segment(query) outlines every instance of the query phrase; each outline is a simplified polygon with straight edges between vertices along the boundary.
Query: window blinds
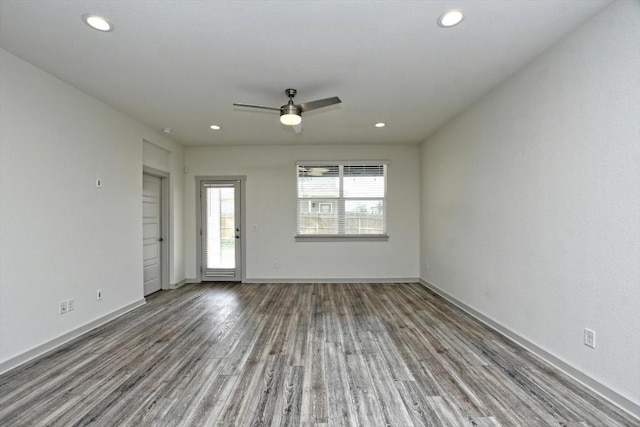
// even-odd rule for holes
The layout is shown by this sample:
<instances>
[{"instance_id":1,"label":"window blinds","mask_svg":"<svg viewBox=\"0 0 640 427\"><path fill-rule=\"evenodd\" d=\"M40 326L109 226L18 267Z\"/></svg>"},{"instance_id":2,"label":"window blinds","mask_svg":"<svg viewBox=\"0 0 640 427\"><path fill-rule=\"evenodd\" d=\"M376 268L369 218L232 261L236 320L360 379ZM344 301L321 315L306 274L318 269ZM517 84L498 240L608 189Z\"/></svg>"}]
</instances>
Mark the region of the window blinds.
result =
<instances>
[{"instance_id":1,"label":"window blinds","mask_svg":"<svg viewBox=\"0 0 640 427\"><path fill-rule=\"evenodd\" d=\"M297 236L369 236L373 237L386 236L386 182L387 162L298 162L297 167Z\"/></svg>"}]
</instances>

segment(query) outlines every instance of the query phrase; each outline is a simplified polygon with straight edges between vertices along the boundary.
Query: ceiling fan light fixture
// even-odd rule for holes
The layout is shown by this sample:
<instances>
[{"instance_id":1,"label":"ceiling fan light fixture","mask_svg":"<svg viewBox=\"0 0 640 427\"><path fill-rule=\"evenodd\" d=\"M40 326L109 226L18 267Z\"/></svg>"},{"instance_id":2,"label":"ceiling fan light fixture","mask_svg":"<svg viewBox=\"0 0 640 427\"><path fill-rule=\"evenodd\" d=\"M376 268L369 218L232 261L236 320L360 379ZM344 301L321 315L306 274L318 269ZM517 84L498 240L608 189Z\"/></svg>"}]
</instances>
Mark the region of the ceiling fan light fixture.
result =
<instances>
[{"instance_id":1,"label":"ceiling fan light fixture","mask_svg":"<svg viewBox=\"0 0 640 427\"><path fill-rule=\"evenodd\" d=\"M291 100L289 103L281 108L281 112L280 119L281 123L288 126L292 126L299 125L302 121L300 113L297 107L296 107Z\"/></svg>"},{"instance_id":2,"label":"ceiling fan light fixture","mask_svg":"<svg viewBox=\"0 0 640 427\"><path fill-rule=\"evenodd\" d=\"M280 120L282 124L290 126L294 126L300 124L302 120L300 115L294 114L283 114L280 116Z\"/></svg>"}]
</instances>

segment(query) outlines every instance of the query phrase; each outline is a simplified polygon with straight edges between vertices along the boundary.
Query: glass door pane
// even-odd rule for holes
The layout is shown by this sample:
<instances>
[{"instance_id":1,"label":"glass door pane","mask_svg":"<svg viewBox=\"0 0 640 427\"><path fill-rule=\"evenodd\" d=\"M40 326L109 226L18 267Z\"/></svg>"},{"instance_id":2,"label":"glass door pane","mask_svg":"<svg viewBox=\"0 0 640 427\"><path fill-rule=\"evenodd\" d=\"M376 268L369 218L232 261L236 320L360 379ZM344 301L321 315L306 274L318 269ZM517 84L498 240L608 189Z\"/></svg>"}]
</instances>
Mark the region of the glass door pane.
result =
<instances>
[{"instance_id":1,"label":"glass door pane","mask_svg":"<svg viewBox=\"0 0 640 427\"><path fill-rule=\"evenodd\" d=\"M239 182L211 182L202 182L201 194L202 214L202 263L203 269L202 280L241 280L238 266L240 257L239 200Z\"/></svg>"},{"instance_id":2,"label":"glass door pane","mask_svg":"<svg viewBox=\"0 0 640 427\"><path fill-rule=\"evenodd\" d=\"M210 187L206 189L207 193L206 200L206 218L205 216L207 234L206 238L207 244L207 248L206 268L210 269L217 268L235 268L235 213L234 188L212 188Z\"/></svg>"}]
</instances>

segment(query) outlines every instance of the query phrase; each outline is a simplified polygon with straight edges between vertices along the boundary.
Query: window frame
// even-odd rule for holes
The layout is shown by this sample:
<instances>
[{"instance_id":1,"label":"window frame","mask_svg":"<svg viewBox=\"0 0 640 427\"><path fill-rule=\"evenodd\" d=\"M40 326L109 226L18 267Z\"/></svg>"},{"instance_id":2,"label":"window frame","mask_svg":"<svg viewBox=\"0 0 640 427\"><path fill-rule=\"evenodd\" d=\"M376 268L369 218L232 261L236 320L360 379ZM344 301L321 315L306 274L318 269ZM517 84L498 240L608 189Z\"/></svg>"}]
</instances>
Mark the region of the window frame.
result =
<instances>
[{"instance_id":1,"label":"window frame","mask_svg":"<svg viewBox=\"0 0 640 427\"><path fill-rule=\"evenodd\" d=\"M295 169L296 178L296 212L295 216L296 220L296 228L295 241L300 242L310 242L314 241L321 242L346 241L388 241L389 237L388 230L388 171L390 162L387 160L367 160L347 161L343 160L335 161L319 161L297 161ZM313 200L313 198L299 196L299 168L304 166L323 167L338 167L340 180L339 187L339 194L337 198L338 210L339 234L299 234L299 206L301 200ZM384 209L384 233L378 234L344 234L344 227L346 223L345 201L364 199L368 200L379 199L383 201ZM344 166L383 166L384 188L384 192L382 197L344 197Z\"/></svg>"}]
</instances>

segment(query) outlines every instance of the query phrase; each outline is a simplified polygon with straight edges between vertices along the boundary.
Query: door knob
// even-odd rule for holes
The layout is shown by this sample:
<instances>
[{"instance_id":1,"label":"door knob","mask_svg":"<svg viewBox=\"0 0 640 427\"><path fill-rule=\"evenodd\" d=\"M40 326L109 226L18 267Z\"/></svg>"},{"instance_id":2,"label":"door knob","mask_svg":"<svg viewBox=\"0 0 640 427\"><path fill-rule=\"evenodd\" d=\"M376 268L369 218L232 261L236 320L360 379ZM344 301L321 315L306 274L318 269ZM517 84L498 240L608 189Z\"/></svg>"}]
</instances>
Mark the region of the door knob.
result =
<instances>
[{"instance_id":1,"label":"door knob","mask_svg":"<svg viewBox=\"0 0 640 427\"><path fill-rule=\"evenodd\" d=\"M156 240L159 242L163 242L164 239L161 237Z\"/></svg>"}]
</instances>

